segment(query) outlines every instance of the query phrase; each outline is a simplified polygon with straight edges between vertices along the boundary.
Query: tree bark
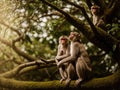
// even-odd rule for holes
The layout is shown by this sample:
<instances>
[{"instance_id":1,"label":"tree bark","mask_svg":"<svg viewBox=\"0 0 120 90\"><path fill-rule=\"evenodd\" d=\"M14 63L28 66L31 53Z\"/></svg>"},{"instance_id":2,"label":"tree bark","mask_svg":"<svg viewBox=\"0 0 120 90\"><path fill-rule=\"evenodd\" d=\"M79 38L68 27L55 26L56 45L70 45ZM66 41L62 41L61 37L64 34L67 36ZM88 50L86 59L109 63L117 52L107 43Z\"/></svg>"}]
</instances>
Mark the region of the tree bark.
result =
<instances>
[{"instance_id":1,"label":"tree bark","mask_svg":"<svg viewBox=\"0 0 120 90\"><path fill-rule=\"evenodd\" d=\"M120 71L117 71L117 72L109 76L101 78L95 78L93 79L82 83L80 87L75 87L75 81L73 81L71 82L69 87L66 87L64 83L64 81L61 85L60 82L57 80L44 82L40 82L26 81L19 81L11 79L7 79L3 77L0 77L0 86L2 87L11 89L16 90L64 90L68 89L73 90L71 89L80 90L112 90L117 88L119 90L120 88L119 86L120 82Z\"/></svg>"}]
</instances>

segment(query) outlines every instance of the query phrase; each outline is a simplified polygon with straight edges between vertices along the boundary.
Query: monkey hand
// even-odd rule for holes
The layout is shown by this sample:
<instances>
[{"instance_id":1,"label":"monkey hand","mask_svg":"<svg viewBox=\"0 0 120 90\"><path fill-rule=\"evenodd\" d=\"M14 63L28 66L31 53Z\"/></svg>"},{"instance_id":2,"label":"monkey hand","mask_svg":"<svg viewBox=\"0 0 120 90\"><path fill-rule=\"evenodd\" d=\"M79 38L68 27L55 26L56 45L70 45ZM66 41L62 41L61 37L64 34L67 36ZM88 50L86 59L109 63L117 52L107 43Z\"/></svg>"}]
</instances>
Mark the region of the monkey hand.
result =
<instances>
[{"instance_id":1,"label":"monkey hand","mask_svg":"<svg viewBox=\"0 0 120 90\"><path fill-rule=\"evenodd\" d=\"M61 67L62 65L61 61L60 63L59 61L57 64L57 67Z\"/></svg>"},{"instance_id":2,"label":"monkey hand","mask_svg":"<svg viewBox=\"0 0 120 90\"><path fill-rule=\"evenodd\" d=\"M57 59L59 62L61 58L58 56L54 58Z\"/></svg>"}]
</instances>

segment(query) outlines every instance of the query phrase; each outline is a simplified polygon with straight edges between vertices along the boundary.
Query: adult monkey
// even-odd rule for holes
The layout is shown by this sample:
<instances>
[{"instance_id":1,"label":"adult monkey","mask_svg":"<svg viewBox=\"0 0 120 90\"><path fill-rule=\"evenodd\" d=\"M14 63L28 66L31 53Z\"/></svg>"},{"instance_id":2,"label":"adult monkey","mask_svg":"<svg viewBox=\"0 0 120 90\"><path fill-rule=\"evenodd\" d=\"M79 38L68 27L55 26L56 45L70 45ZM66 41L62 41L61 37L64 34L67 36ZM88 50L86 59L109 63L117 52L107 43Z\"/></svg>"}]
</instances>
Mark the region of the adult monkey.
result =
<instances>
[{"instance_id":1,"label":"adult monkey","mask_svg":"<svg viewBox=\"0 0 120 90\"><path fill-rule=\"evenodd\" d=\"M90 61L87 51L86 51L84 46L80 41L80 34L76 32L71 32L69 36L69 38L71 41L70 52L70 56L66 58L63 59L57 63L58 68L59 67L65 63L67 62L68 63L73 63L75 68L76 73L78 77L78 78L75 83L76 86L78 86L82 80L83 81L85 79L86 73L87 72L92 70L90 65ZM69 84L71 80L71 79L69 76L66 80L66 83Z\"/></svg>"},{"instance_id":2,"label":"adult monkey","mask_svg":"<svg viewBox=\"0 0 120 90\"><path fill-rule=\"evenodd\" d=\"M105 29L105 22L103 20L102 15L100 9L101 8L97 5L92 5L91 8L91 12L93 16L92 19L93 19L93 23L94 25L102 28Z\"/></svg>"},{"instance_id":3,"label":"adult monkey","mask_svg":"<svg viewBox=\"0 0 120 90\"><path fill-rule=\"evenodd\" d=\"M69 56L70 56L70 46L68 41L68 37L63 35L64 36L62 36L59 38L59 42L57 54L56 58L55 59L57 65L59 61ZM63 80L64 81L66 79L68 78L66 77L71 77L71 73L75 72L74 71L74 66L70 63L64 63L63 65L59 67L59 72L62 79L60 81L61 84Z\"/></svg>"}]
</instances>

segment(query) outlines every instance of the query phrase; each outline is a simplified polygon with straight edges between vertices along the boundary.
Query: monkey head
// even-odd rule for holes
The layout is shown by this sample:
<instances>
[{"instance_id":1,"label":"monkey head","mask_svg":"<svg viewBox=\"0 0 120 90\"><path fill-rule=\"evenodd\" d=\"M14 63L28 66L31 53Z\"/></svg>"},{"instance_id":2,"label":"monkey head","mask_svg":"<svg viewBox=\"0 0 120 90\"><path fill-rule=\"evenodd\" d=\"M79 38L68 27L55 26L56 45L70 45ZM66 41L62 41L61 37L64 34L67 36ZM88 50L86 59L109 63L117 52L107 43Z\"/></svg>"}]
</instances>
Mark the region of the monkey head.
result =
<instances>
[{"instance_id":1,"label":"monkey head","mask_svg":"<svg viewBox=\"0 0 120 90\"><path fill-rule=\"evenodd\" d=\"M76 41L80 41L80 34L77 32L71 32L69 36L69 38L70 40L75 42Z\"/></svg>"},{"instance_id":2,"label":"monkey head","mask_svg":"<svg viewBox=\"0 0 120 90\"><path fill-rule=\"evenodd\" d=\"M96 15L99 14L100 10L100 7L98 5L94 5L90 7L92 8L91 9L92 15Z\"/></svg>"},{"instance_id":3,"label":"monkey head","mask_svg":"<svg viewBox=\"0 0 120 90\"><path fill-rule=\"evenodd\" d=\"M68 43L68 37L64 35L62 35L59 39L59 43L64 45Z\"/></svg>"}]
</instances>

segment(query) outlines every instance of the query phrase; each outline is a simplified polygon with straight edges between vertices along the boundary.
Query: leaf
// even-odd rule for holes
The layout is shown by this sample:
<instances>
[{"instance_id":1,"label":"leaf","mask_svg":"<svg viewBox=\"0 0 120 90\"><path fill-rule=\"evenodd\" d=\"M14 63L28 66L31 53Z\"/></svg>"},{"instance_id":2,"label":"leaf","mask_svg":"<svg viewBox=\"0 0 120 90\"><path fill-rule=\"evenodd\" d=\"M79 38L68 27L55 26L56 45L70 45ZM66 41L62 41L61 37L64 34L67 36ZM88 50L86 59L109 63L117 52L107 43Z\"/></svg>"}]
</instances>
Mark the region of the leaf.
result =
<instances>
[{"instance_id":1,"label":"leaf","mask_svg":"<svg viewBox=\"0 0 120 90\"><path fill-rule=\"evenodd\" d=\"M116 44L114 44L112 48L113 48L113 51L117 50L116 49Z\"/></svg>"},{"instance_id":2,"label":"leaf","mask_svg":"<svg viewBox=\"0 0 120 90\"><path fill-rule=\"evenodd\" d=\"M29 36L27 34L25 37L25 41L27 41L31 43L32 43L32 42Z\"/></svg>"}]
</instances>

